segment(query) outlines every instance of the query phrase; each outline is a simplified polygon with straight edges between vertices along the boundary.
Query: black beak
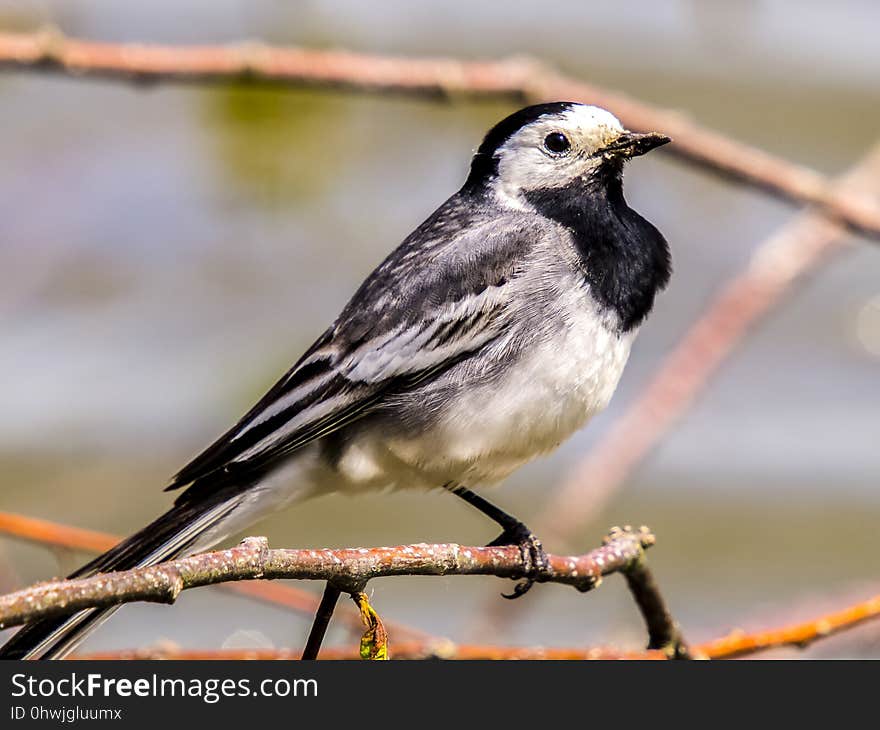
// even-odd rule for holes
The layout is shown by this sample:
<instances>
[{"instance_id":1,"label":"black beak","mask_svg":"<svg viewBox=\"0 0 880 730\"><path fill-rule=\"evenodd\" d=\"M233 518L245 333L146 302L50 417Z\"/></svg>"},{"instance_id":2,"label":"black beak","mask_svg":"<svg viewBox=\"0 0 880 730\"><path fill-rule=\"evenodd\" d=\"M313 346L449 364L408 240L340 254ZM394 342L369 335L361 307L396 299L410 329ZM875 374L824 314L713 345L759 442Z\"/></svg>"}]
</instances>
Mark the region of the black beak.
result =
<instances>
[{"instance_id":1,"label":"black beak","mask_svg":"<svg viewBox=\"0 0 880 730\"><path fill-rule=\"evenodd\" d=\"M611 153L621 157L630 158L640 156L655 148L671 142L671 138L665 135L656 132L638 133L626 131L616 140L601 151L602 154Z\"/></svg>"}]
</instances>

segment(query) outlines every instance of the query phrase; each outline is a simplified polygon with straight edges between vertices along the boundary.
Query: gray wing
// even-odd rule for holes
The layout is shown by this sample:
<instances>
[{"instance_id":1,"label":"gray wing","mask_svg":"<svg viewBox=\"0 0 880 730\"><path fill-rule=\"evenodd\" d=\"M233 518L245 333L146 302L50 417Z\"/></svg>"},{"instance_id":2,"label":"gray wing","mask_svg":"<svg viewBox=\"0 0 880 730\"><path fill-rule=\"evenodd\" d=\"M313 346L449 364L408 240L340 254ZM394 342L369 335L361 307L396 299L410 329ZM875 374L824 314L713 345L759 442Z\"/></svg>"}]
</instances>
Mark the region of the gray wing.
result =
<instances>
[{"instance_id":1,"label":"gray wing","mask_svg":"<svg viewBox=\"0 0 880 730\"><path fill-rule=\"evenodd\" d=\"M510 293L532 239L521 225L505 228L486 222L480 225L443 213L442 207L402 244L368 277L336 321L277 384L231 429L177 474L168 490L194 483L182 497L196 498L229 479L241 483L266 472L289 453L368 414L390 394L409 389L479 351L512 325Z\"/></svg>"}]
</instances>

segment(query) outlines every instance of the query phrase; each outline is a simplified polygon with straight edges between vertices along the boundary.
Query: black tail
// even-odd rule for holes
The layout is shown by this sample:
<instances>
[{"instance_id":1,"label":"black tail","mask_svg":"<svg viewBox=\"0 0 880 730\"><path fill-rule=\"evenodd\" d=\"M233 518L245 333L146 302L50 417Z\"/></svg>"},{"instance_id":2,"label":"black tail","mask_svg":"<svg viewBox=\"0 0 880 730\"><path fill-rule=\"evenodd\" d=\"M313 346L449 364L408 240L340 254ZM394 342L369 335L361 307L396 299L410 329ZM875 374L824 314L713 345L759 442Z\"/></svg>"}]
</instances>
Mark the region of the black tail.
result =
<instances>
[{"instance_id":1,"label":"black tail","mask_svg":"<svg viewBox=\"0 0 880 730\"><path fill-rule=\"evenodd\" d=\"M174 558L192 548L200 536L215 527L236 508L240 499L240 491L223 490L211 498L198 503L186 502L178 504L146 527L73 573L68 578L80 578L103 572L116 571L151 565ZM69 652L116 609L93 609L67 616L38 620L25 625L0 648L0 659L46 659L61 658ZM226 535L211 533L211 544L220 540Z\"/></svg>"}]
</instances>

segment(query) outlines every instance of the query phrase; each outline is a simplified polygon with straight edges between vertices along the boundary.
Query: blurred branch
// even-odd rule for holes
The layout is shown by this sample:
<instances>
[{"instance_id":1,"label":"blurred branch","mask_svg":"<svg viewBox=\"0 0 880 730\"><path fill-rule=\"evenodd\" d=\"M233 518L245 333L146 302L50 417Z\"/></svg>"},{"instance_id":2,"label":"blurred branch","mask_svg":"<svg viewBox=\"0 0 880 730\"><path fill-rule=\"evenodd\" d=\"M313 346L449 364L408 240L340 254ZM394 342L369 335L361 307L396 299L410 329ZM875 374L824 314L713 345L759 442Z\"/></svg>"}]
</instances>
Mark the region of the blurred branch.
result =
<instances>
[{"instance_id":1,"label":"blurred branch","mask_svg":"<svg viewBox=\"0 0 880 730\"><path fill-rule=\"evenodd\" d=\"M748 656L766 650L791 646L803 649L815 642L843 632L880 616L880 594L867 600L805 622L753 633L737 631L724 637L694 646L692 652L696 658L725 659ZM459 645L447 640L404 642L394 644L394 659L514 660L598 660L619 659L652 660L669 658L666 653L656 650L641 652L624 651L608 647L578 648L510 647L487 645ZM167 644L148 648L77 655L73 659L178 659L211 660L240 659L285 660L296 659L300 652L287 649L186 650ZM358 657L357 649L343 648L324 648L322 659L354 659Z\"/></svg>"},{"instance_id":2,"label":"blurred branch","mask_svg":"<svg viewBox=\"0 0 880 730\"><path fill-rule=\"evenodd\" d=\"M381 577L407 575L487 575L515 579L523 578L524 560L519 546L465 547L455 544L420 544L394 547L305 550L269 549L266 538L246 538L238 547L186 557L147 567L77 579L43 583L0 597L0 629L19 625L31 620L65 615L89 608L100 608L138 601L173 603L182 590L232 581L281 578L331 581L347 593L359 593L370 579ZM644 528L638 531L615 531L601 547L577 557L549 555L549 574L540 576L539 581L570 585L583 592L596 588L603 576L640 566L645 549L654 543L654 536Z\"/></svg>"},{"instance_id":3,"label":"blurred branch","mask_svg":"<svg viewBox=\"0 0 880 730\"><path fill-rule=\"evenodd\" d=\"M41 545L91 553L102 553L116 545L121 538L110 534L73 527L59 523L7 512L0 512L0 534ZM319 605L319 598L304 590L276 582L260 581L251 581L244 583L225 583L221 588L270 605L279 606L308 615L314 614ZM396 636L425 641L431 638L429 634L409 626L388 622ZM358 612L349 610L341 612L341 618L347 626L353 629L361 629L361 620Z\"/></svg>"},{"instance_id":4,"label":"blurred branch","mask_svg":"<svg viewBox=\"0 0 880 730\"><path fill-rule=\"evenodd\" d=\"M395 643L393 649L393 659L421 660L425 659L478 660L661 660L668 658L662 651L628 652L609 647L579 648L510 647L503 646L456 644L446 639L426 642L409 642ZM75 660L159 660L172 659L195 660L294 660L299 658L299 650L266 648L254 649L196 650L182 649L171 644L164 644L153 647L115 651L96 652L70 656ZM359 659L360 650L354 647L331 647L322 649L321 660L344 660Z\"/></svg>"},{"instance_id":5,"label":"blurred branch","mask_svg":"<svg viewBox=\"0 0 880 730\"><path fill-rule=\"evenodd\" d=\"M845 242L846 229L812 209L800 215L757 248L745 270L733 277L714 298L653 375L649 383L548 500L542 515L536 521L537 529L546 542L571 540L588 519L595 517L605 500L632 472L688 411L724 362L752 329L777 306L798 282ZM875 146L866 157L835 185L841 196L857 191L880 195L880 146Z\"/></svg>"},{"instance_id":6,"label":"blurred branch","mask_svg":"<svg viewBox=\"0 0 880 730\"><path fill-rule=\"evenodd\" d=\"M700 645L696 650L696 654L718 659L745 656L769 649L790 646L804 648L817 641L855 627L872 619L880 617L880 594L871 598L834 612L828 613L806 622L793 624L761 632L749 633L742 631L736 631L722 638Z\"/></svg>"},{"instance_id":7,"label":"blurred branch","mask_svg":"<svg viewBox=\"0 0 880 730\"><path fill-rule=\"evenodd\" d=\"M70 526L54 522L7 512L0 512L0 534L41 545L72 550L80 550L91 553L102 553L116 545L120 541L117 537L104 533Z\"/></svg>"},{"instance_id":8,"label":"blurred branch","mask_svg":"<svg viewBox=\"0 0 880 730\"><path fill-rule=\"evenodd\" d=\"M657 108L621 94L565 76L534 61L520 58L489 62L471 62L452 59L405 58L246 43L222 46L170 46L103 43L69 39L53 29L29 34L0 34L0 69L51 72L141 82L178 81L194 82L242 80L446 98L452 96L503 98L523 102L564 99L600 105L613 111L630 129L663 131L675 140L668 153L739 182L746 183L791 200L814 206L853 230L880 239L880 205L866 196L843 194L820 174L700 126L677 112Z\"/></svg>"}]
</instances>

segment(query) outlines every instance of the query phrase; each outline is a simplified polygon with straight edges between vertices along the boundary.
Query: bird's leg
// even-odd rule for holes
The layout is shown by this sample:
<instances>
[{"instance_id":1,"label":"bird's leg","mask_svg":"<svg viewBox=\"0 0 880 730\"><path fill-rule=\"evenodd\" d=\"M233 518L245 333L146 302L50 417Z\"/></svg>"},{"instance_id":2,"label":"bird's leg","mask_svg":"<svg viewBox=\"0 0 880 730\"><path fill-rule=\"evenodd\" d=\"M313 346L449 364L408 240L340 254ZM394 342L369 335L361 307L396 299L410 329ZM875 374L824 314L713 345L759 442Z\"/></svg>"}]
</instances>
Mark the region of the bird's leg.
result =
<instances>
[{"instance_id":1,"label":"bird's leg","mask_svg":"<svg viewBox=\"0 0 880 730\"><path fill-rule=\"evenodd\" d=\"M522 553L524 568L524 580L516 584L511 594L502 594L505 598L514 599L524 595L541 576L549 572L549 561L540 541L534 533L522 522L464 486L451 484L444 487L496 522L503 528L503 532L487 546L496 546L517 545Z\"/></svg>"}]
</instances>

